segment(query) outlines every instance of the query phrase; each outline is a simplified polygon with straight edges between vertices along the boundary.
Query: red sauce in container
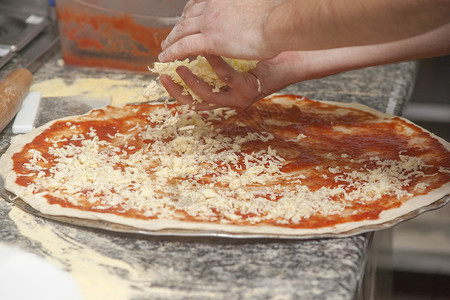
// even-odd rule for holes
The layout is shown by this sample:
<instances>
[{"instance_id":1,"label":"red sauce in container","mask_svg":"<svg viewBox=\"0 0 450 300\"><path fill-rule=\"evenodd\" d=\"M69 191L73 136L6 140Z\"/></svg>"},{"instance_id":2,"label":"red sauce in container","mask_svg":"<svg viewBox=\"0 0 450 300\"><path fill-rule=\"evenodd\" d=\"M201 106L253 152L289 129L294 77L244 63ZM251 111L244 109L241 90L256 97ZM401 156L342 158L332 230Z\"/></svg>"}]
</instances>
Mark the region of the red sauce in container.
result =
<instances>
[{"instance_id":1,"label":"red sauce in container","mask_svg":"<svg viewBox=\"0 0 450 300\"><path fill-rule=\"evenodd\" d=\"M59 28L61 38L62 52L65 63L69 65L118 69L141 72L148 72L148 66L157 61L157 57L161 50L161 44L173 27L167 25L159 27L146 26L139 23L132 15L115 13L105 14L93 12L85 7L80 7L75 3L68 3L58 9Z\"/></svg>"}]
</instances>

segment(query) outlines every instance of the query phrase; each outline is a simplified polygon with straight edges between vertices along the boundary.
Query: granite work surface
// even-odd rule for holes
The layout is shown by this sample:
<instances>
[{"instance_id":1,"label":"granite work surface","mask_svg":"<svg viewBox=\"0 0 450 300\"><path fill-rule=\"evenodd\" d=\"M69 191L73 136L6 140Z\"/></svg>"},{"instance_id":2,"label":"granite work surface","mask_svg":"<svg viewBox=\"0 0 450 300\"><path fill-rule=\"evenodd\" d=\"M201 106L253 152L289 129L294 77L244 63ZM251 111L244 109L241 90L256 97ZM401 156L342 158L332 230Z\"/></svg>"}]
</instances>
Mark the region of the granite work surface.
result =
<instances>
[{"instance_id":1,"label":"granite work surface","mask_svg":"<svg viewBox=\"0 0 450 300\"><path fill-rule=\"evenodd\" d=\"M163 237L121 234L72 226L30 215L0 198L0 242L14 245L43 257L50 262L67 271L77 283L86 299L355 299L360 295L364 272L369 254L372 233L343 238L296 240L261 239L236 239L209 237ZM400 115L411 92L417 65L411 62L397 64L364 69L297 84L287 88L284 92L304 95L311 98L347 102L359 102L384 112ZM78 70L62 66L57 54L35 74L35 82L57 77L70 81L77 77L105 76L103 72ZM0 148L6 147L12 135L11 124L0 134ZM105 75L147 81L148 76L117 73L108 73ZM53 117L62 117L58 111Z\"/></svg>"}]
</instances>

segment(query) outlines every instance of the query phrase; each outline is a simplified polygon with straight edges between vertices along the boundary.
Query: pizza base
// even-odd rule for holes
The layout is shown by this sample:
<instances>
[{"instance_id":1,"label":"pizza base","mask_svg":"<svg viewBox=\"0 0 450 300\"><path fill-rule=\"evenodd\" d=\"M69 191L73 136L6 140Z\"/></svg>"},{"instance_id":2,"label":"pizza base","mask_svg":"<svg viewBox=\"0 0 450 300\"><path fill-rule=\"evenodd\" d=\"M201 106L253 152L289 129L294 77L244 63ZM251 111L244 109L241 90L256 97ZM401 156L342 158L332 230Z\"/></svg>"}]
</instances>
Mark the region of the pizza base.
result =
<instances>
[{"instance_id":1,"label":"pizza base","mask_svg":"<svg viewBox=\"0 0 450 300\"><path fill-rule=\"evenodd\" d=\"M5 179L5 188L43 214L51 216L61 216L92 220L97 220L129 226L139 229L148 231L175 230L189 230L203 232L221 232L233 234L294 236L308 236L334 234L349 232L359 228L379 225L392 221L429 205L450 194L450 181L427 194L413 197L399 207L383 211L377 219L343 223L332 226L311 229L307 228L291 228L278 226L258 225L237 225L160 219L149 220L135 219L110 213L103 213L66 208L56 204L49 204L46 198L36 194L29 198L24 197L23 187L15 183L17 177L13 169L12 155L19 151L41 133L50 127L54 122L64 120L70 121L74 117L69 117L52 121L26 134L16 136L12 138L11 145L0 159L0 173ZM323 103L327 103L345 108L350 108L365 111L383 118L392 118L396 117L378 111L358 103L346 103L327 101L319 101ZM450 151L450 143L431 133L430 134ZM283 103L283 98L277 98L276 102ZM430 132L418 126L425 132ZM401 118L409 123L413 122ZM289 101L286 105L292 105Z\"/></svg>"}]
</instances>

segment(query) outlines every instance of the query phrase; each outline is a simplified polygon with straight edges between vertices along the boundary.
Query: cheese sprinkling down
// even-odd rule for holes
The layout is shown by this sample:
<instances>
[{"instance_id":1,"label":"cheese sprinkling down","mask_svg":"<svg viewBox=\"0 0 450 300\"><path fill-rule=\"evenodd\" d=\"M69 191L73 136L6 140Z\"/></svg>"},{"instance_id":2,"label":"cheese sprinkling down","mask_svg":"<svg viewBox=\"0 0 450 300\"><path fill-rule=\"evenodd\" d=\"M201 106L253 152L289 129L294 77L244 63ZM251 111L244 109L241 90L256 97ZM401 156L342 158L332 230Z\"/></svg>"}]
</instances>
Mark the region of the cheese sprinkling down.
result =
<instances>
[{"instance_id":1,"label":"cheese sprinkling down","mask_svg":"<svg viewBox=\"0 0 450 300\"><path fill-rule=\"evenodd\" d=\"M150 101L156 101L169 98L169 94L168 93L162 85L158 82L154 80L151 80L142 90L139 94L147 100Z\"/></svg>"}]
</instances>

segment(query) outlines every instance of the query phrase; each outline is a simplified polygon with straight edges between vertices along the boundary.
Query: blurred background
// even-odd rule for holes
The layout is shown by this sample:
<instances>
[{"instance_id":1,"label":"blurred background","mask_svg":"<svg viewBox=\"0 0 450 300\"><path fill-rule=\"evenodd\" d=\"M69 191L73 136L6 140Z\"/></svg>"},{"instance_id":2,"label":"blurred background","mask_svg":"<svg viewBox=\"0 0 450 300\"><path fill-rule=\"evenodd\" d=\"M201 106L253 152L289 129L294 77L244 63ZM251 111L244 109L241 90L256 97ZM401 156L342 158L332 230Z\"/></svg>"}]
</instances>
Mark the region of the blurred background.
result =
<instances>
[{"instance_id":1,"label":"blurred background","mask_svg":"<svg viewBox=\"0 0 450 300\"><path fill-rule=\"evenodd\" d=\"M393 272L393 300L450 300L450 204L446 206L438 210L426 213L414 219L396 226L393 230L393 254L392 258ZM411 100L406 109L403 116L450 142L450 55L438 58L428 59L420 61L419 71L417 77Z\"/></svg>"}]
</instances>

